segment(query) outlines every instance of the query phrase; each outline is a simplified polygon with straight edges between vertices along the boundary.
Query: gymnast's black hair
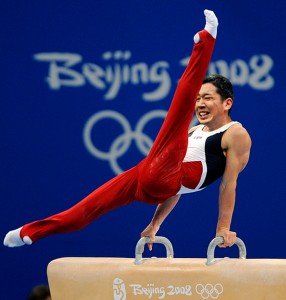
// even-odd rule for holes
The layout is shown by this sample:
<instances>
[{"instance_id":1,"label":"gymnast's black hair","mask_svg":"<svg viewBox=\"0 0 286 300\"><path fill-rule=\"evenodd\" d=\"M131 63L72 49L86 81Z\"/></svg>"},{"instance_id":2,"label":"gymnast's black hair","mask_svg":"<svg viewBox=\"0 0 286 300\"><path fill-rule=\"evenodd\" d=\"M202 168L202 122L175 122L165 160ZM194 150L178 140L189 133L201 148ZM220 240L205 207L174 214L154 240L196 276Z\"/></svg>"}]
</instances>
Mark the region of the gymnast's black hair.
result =
<instances>
[{"instance_id":1,"label":"gymnast's black hair","mask_svg":"<svg viewBox=\"0 0 286 300\"><path fill-rule=\"evenodd\" d=\"M208 76L203 80L203 84L207 83L211 83L212 84L216 87L217 91L217 93L221 95L222 100L224 100L228 98L232 98L230 99L234 100L234 94L232 84L229 79L221 75L215 74L213 75Z\"/></svg>"}]
</instances>

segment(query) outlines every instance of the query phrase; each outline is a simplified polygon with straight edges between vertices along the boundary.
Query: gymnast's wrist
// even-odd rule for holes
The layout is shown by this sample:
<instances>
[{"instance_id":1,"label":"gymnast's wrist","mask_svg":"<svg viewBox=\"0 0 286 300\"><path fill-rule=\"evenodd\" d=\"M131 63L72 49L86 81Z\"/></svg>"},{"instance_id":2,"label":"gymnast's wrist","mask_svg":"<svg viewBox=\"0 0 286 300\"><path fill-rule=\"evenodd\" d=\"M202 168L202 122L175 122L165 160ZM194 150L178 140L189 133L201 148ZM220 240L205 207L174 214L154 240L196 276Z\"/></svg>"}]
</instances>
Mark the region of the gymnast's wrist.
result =
<instances>
[{"instance_id":1,"label":"gymnast's wrist","mask_svg":"<svg viewBox=\"0 0 286 300\"><path fill-rule=\"evenodd\" d=\"M222 236L224 232L228 231L231 229L228 227L217 227L216 233L216 237Z\"/></svg>"}]
</instances>

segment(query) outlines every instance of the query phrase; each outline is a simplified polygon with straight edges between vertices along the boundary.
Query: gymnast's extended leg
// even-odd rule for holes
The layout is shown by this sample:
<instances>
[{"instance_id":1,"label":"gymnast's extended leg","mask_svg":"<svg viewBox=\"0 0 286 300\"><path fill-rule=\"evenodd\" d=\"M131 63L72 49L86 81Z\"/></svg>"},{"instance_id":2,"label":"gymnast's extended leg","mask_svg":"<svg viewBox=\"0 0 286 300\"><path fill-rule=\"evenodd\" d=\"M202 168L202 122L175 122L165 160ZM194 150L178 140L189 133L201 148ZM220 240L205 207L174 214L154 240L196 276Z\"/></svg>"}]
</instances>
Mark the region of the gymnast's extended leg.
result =
<instances>
[{"instance_id":1,"label":"gymnast's extended leg","mask_svg":"<svg viewBox=\"0 0 286 300\"><path fill-rule=\"evenodd\" d=\"M195 44L190 61L178 85L173 100L166 118L149 154L144 160L135 167L121 174L100 187L70 209L45 219L30 223L8 233L4 240L4 245L11 247L21 246L25 244L31 244L40 239L49 235L68 232L78 230L86 226L94 220L110 210L130 203L136 199L148 203L158 203L163 201L175 194L180 185L180 167L186 151L188 126L193 116L196 97L201 85L209 64L215 41L217 24L217 20L213 12L205 11L206 19L206 25L205 29L195 36Z\"/></svg>"},{"instance_id":2,"label":"gymnast's extended leg","mask_svg":"<svg viewBox=\"0 0 286 300\"><path fill-rule=\"evenodd\" d=\"M176 194L181 186L181 170L182 162L186 153L188 138L188 128L194 115L196 99L209 65L214 47L218 23L216 16L212 11L205 10L206 22L205 29L196 34L194 38L195 43L189 63L179 82L169 110L165 120L150 152L146 158L139 166L140 170L139 175L139 183L142 187L142 192L147 200L152 196L156 198L160 202Z\"/></svg>"}]
</instances>

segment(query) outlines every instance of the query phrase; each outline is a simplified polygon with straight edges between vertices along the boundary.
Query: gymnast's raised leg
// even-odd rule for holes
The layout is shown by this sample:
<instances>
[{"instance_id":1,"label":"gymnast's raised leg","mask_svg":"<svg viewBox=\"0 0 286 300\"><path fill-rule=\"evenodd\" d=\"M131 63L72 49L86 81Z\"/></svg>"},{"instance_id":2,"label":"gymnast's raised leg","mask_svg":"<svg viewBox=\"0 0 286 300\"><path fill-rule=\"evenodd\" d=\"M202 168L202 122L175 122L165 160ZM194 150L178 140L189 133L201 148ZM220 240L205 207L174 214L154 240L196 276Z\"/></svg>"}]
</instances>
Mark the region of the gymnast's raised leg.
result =
<instances>
[{"instance_id":1,"label":"gymnast's raised leg","mask_svg":"<svg viewBox=\"0 0 286 300\"><path fill-rule=\"evenodd\" d=\"M75 231L83 228L102 215L113 209L130 203L136 199L145 203L160 203L177 193L181 184L181 166L187 149L188 127L193 117L196 98L208 68L215 42L217 26L217 19L213 12L205 10L206 22L205 29L195 35L195 43L189 63L179 82L168 113L148 156L135 167L115 177L97 189L70 209L50 217L27 224L15 230L8 232L4 240L4 245L10 247L18 247L26 244L30 245L40 239L50 235Z\"/></svg>"}]
</instances>

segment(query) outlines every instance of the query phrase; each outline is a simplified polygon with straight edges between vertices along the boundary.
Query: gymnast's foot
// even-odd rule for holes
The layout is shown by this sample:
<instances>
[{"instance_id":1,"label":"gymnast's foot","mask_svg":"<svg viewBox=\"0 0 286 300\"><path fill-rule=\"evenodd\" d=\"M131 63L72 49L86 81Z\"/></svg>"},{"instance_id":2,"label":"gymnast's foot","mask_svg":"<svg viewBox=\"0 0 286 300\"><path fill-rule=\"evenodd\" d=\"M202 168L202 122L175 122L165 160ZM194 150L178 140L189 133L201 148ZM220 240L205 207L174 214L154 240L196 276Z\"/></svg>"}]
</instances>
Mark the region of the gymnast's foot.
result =
<instances>
[{"instance_id":1,"label":"gymnast's foot","mask_svg":"<svg viewBox=\"0 0 286 300\"><path fill-rule=\"evenodd\" d=\"M206 16L206 21L205 30L209 32L213 37L214 38L216 38L217 34L218 20L216 16L213 11L208 10L204 10L205 18Z\"/></svg>"},{"instance_id":2,"label":"gymnast's foot","mask_svg":"<svg viewBox=\"0 0 286 300\"><path fill-rule=\"evenodd\" d=\"M214 12L210 10L205 9L204 12L204 13L206 20L205 28L204 28L215 40L217 35L218 20ZM198 43L200 39L200 37L198 33L194 36L194 39L195 43Z\"/></svg>"},{"instance_id":3,"label":"gymnast's foot","mask_svg":"<svg viewBox=\"0 0 286 300\"><path fill-rule=\"evenodd\" d=\"M32 240L27 236L24 236L23 239L21 238L20 233L22 227L19 228L8 232L5 237L3 242L4 246L11 247L18 247L28 244L26 245L30 245L32 244Z\"/></svg>"}]
</instances>

